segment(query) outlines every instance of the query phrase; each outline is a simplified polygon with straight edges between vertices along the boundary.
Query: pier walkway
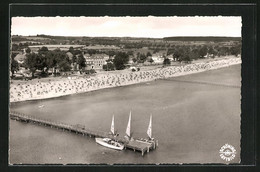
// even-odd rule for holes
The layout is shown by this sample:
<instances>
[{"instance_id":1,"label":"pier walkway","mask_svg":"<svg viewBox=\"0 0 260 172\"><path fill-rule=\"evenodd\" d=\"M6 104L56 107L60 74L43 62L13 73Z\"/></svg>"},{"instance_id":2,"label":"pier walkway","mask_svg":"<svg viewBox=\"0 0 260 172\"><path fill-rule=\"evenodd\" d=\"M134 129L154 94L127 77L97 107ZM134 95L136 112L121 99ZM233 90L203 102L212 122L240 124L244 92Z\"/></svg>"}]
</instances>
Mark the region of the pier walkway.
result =
<instances>
[{"instance_id":1,"label":"pier walkway","mask_svg":"<svg viewBox=\"0 0 260 172\"><path fill-rule=\"evenodd\" d=\"M149 152L151 150L155 149L158 145L158 141L156 140L147 141L138 139L134 139L128 140L123 137L113 137L110 133L106 132L99 131L95 131L85 128L85 126L79 125L71 125L59 122L57 122L45 119L42 119L16 112L12 111L10 113L9 111L10 119L11 119L24 122L37 124L40 125L48 127L55 128L65 131L67 131L85 136L94 137L109 138L113 140L115 140L124 144L125 148L126 149L130 149L135 151L139 151L142 153L142 157L143 156L145 152Z\"/></svg>"}]
</instances>

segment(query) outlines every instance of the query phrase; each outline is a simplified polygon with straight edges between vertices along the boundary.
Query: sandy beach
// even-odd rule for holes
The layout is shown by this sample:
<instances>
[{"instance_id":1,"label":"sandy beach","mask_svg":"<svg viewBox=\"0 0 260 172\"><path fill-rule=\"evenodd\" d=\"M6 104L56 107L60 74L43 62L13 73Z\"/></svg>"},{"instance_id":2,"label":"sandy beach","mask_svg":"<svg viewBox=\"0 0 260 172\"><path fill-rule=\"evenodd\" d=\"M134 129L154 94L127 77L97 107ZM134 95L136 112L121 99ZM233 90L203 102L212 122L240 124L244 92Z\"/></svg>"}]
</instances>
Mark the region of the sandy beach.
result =
<instances>
[{"instance_id":1,"label":"sandy beach","mask_svg":"<svg viewBox=\"0 0 260 172\"><path fill-rule=\"evenodd\" d=\"M50 80L46 82L42 82L38 81L33 83L27 82L29 83L10 83L10 102L17 102L29 100L43 99L56 97L92 91L107 88L122 86L134 84L167 78L185 75L206 71L220 68L241 63L241 58L233 58L220 59L213 61L205 62L201 62L179 66L171 66L149 70L135 72L127 71L120 73L111 72L98 74L95 76L85 77L68 77L61 80Z\"/></svg>"}]
</instances>

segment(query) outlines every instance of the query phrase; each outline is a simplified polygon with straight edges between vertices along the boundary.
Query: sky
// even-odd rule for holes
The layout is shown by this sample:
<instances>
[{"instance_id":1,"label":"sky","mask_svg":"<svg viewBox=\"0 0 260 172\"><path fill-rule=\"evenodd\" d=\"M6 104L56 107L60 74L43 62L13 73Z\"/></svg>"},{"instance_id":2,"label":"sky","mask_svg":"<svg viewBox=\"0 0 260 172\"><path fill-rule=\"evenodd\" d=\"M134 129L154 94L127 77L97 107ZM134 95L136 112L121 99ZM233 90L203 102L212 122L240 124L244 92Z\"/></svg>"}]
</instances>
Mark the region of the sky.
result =
<instances>
[{"instance_id":1,"label":"sky","mask_svg":"<svg viewBox=\"0 0 260 172\"><path fill-rule=\"evenodd\" d=\"M241 37L241 30L242 24L241 17L225 17L221 16L211 17L201 17L197 16L191 17L179 17L175 16L165 17L157 17L153 16L141 17L111 17L107 16L101 17L58 17L13 17L11 21L11 35L23 35L25 36L41 34L57 36L87 36L94 37L98 36L119 37L142 37L159 38L175 36L220 36Z\"/></svg>"}]
</instances>

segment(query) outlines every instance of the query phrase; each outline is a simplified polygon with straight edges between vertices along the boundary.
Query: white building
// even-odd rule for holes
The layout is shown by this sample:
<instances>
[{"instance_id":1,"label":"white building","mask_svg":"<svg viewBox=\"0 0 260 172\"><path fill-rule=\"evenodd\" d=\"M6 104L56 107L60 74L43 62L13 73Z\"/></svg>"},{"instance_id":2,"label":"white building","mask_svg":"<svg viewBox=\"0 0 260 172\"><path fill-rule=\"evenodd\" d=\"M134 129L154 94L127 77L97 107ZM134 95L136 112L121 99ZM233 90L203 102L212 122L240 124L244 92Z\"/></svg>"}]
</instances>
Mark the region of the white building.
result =
<instances>
[{"instance_id":1,"label":"white building","mask_svg":"<svg viewBox=\"0 0 260 172\"><path fill-rule=\"evenodd\" d=\"M110 59L109 58L109 56L105 54L94 54L90 55L88 54L84 54L84 57L86 61L86 69L89 69L87 70L92 69L99 70L103 69L103 65L107 64L106 60Z\"/></svg>"},{"instance_id":2,"label":"white building","mask_svg":"<svg viewBox=\"0 0 260 172\"><path fill-rule=\"evenodd\" d=\"M151 58L152 58L155 64L163 64L164 58L164 56L162 54L158 53L154 54L153 54Z\"/></svg>"}]
</instances>

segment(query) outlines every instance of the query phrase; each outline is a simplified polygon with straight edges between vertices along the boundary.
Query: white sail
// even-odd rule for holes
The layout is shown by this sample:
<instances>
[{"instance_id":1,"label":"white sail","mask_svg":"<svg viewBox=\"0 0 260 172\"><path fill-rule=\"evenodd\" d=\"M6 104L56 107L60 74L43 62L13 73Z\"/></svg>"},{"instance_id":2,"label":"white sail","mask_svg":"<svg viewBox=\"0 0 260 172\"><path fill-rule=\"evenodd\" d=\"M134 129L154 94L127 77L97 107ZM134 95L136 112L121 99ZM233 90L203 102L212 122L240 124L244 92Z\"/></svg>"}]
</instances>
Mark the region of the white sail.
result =
<instances>
[{"instance_id":1,"label":"white sail","mask_svg":"<svg viewBox=\"0 0 260 172\"><path fill-rule=\"evenodd\" d=\"M150 116L150 120L148 128L147 133L150 139L152 138L152 116Z\"/></svg>"},{"instance_id":2,"label":"white sail","mask_svg":"<svg viewBox=\"0 0 260 172\"><path fill-rule=\"evenodd\" d=\"M114 127L114 116L113 114L111 126L111 131L113 135L115 134Z\"/></svg>"},{"instance_id":3,"label":"white sail","mask_svg":"<svg viewBox=\"0 0 260 172\"><path fill-rule=\"evenodd\" d=\"M126 133L128 137L130 137L131 129L131 110L130 112L128 124L126 129Z\"/></svg>"}]
</instances>

